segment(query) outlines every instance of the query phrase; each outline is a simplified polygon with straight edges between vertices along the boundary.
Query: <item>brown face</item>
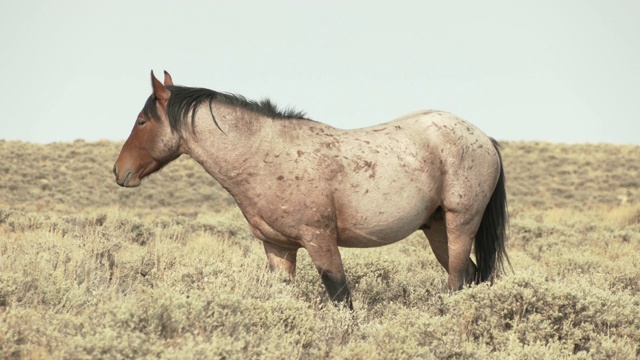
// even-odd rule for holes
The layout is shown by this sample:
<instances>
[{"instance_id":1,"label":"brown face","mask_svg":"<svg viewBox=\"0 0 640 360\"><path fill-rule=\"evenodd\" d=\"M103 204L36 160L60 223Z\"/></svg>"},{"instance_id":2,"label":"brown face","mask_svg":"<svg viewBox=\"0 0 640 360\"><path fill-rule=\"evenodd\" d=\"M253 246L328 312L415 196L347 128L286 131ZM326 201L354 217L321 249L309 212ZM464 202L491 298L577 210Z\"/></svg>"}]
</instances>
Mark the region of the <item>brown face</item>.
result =
<instances>
[{"instance_id":1,"label":"brown face","mask_svg":"<svg viewBox=\"0 0 640 360\"><path fill-rule=\"evenodd\" d=\"M123 146L113 169L117 184L126 187L137 187L143 178L157 171L180 155L180 136L171 130L166 113L166 106L171 94L164 85L172 85L170 75L165 72L165 84L160 83L152 74L152 83L154 91L152 99L157 107L159 118L155 119L149 117L144 111L139 114L131 134Z\"/></svg>"}]
</instances>

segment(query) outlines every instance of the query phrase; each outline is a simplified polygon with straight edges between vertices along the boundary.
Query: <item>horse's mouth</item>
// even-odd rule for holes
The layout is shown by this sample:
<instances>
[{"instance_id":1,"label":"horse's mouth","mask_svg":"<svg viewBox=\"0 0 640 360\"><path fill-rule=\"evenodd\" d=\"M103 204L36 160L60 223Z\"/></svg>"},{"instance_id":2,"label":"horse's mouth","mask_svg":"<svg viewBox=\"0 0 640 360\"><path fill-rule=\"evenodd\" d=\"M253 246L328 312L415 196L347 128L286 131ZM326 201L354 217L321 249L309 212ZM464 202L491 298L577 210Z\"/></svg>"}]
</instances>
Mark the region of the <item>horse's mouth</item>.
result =
<instances>
[{"instance_id":1,"label":"horse's mouth","mask_svg":"<svg viewBox=\"0 0 640 360\"><path fill-rule=\"evenodd\" d=\"M136 187L140 185L140 181L130 181L133 180L133 174L132 172L128 172L127 174L122 181L120 183L116 177L116 182L118 186L125 187Z\"/></svg>"}]
</instances>

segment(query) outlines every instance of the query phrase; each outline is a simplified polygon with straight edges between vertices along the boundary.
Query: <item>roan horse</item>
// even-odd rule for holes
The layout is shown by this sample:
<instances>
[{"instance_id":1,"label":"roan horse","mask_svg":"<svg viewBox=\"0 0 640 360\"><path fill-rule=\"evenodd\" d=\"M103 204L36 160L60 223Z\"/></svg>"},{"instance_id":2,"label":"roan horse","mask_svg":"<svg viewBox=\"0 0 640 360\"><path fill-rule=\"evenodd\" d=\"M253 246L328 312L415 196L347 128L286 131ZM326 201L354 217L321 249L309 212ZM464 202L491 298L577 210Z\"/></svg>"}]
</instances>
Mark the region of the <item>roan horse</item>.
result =
<instances>
[{"instance_id":1,"label":"roan horse","mask_svg":"<svg viewBox=\"0 0 640 360\"><path fill-rule=\"evenodd\" d=\"M113 168L117 185L129 187L137 187L143 178L158 170L182 154L192 157L233 196L247 220L254 235L263 241L270 268L283 269L294 280L297 250L305 247L316 267L331 300L353 307L338 246L360 248L381 246L399 241L419 229L424 232L438 261L448 271L448 289L459 290L466 284L490 280L507 259L505 248L505 230L507 218L505 183L501 157L497 143L474 126L449 113L438 111L418 111L385 124L354 130L343 130L304 118L304 113L289 110L281 111L268 100L250 101L241 96L199 88L176 86L166 71L163 85L151 72L153 93L146 102ZM475 250L476 265L470 258L472 246Z\"/></svg>"}]
</instances>

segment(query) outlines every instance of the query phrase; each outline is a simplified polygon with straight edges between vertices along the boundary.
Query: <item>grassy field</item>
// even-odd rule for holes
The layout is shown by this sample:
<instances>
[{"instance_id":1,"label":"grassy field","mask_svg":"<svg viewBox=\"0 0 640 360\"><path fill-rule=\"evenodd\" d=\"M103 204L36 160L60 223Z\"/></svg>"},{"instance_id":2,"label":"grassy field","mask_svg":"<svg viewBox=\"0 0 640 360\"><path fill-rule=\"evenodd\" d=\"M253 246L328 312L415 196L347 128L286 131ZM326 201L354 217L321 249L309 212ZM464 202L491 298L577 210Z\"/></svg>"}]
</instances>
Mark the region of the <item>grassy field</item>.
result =
<instances>
[{"instance_id":1,"label":"grassy field","mask_svg":"<svg viewBox=\"0 0 640 360\"><path fill-rule=\"evenodd\" d=\"M38 359L155 358L182 359L235 358L348 359L474 358L551 359L565 358L624 359L640 358L640 146L575 145L523 142L502 143L511 215L508 249L513 269L490 286L483 284L449 295L445 290L446 274L436 261L425 238L419 233L391 246L362 250L343 249L343 258L356 309L353 313L330 305L316 271L304 250L299 253L297 282L289 285L285 275L269 273L261 243L253 238L231 198L192 160L183 157L133 190L116 187L111 170L121 144L109 142L77 142L42 145L0 141L0 359Z\"/></svg>"}]
</instances>

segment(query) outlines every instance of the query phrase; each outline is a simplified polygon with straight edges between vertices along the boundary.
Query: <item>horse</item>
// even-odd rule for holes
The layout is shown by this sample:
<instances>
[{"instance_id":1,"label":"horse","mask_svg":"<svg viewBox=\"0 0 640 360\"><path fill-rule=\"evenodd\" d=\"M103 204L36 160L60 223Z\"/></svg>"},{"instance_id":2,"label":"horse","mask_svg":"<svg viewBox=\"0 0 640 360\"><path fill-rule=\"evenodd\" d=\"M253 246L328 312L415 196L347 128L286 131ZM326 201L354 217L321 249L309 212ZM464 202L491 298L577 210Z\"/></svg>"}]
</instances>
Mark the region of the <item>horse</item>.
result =
<instances>
[{"instance_id":1,"label":"horse","mask_svg":"<svg viewBox=\"0 0 640 360\"><path fill-rule=\"evenodd\" d=\"M339 247L364 248L387 245L403 239L419 229L423 231L437 260L448 274L447 287L452 292L470 284L493 280L507 258L506 248L507 203L503 165L498 143L473 125L450 113L433 110L414 112L384 124L352 130L343 130L306 118L305 113L291 108L281 109L269 100L251 101L240 95L199 88L174 85L171 75L165 71L163 84L151 71L152 93L146 101L113 167L116 183L123 187L138 187L143 179L185 153L194 159L234 198L255 236L263 243L270 269L284 270L293 282L295 275L297 250L305 248L318 272L332 302L353 308ZM473 248L477 265L470 257Z\"/></svg>"}]
</instances>

